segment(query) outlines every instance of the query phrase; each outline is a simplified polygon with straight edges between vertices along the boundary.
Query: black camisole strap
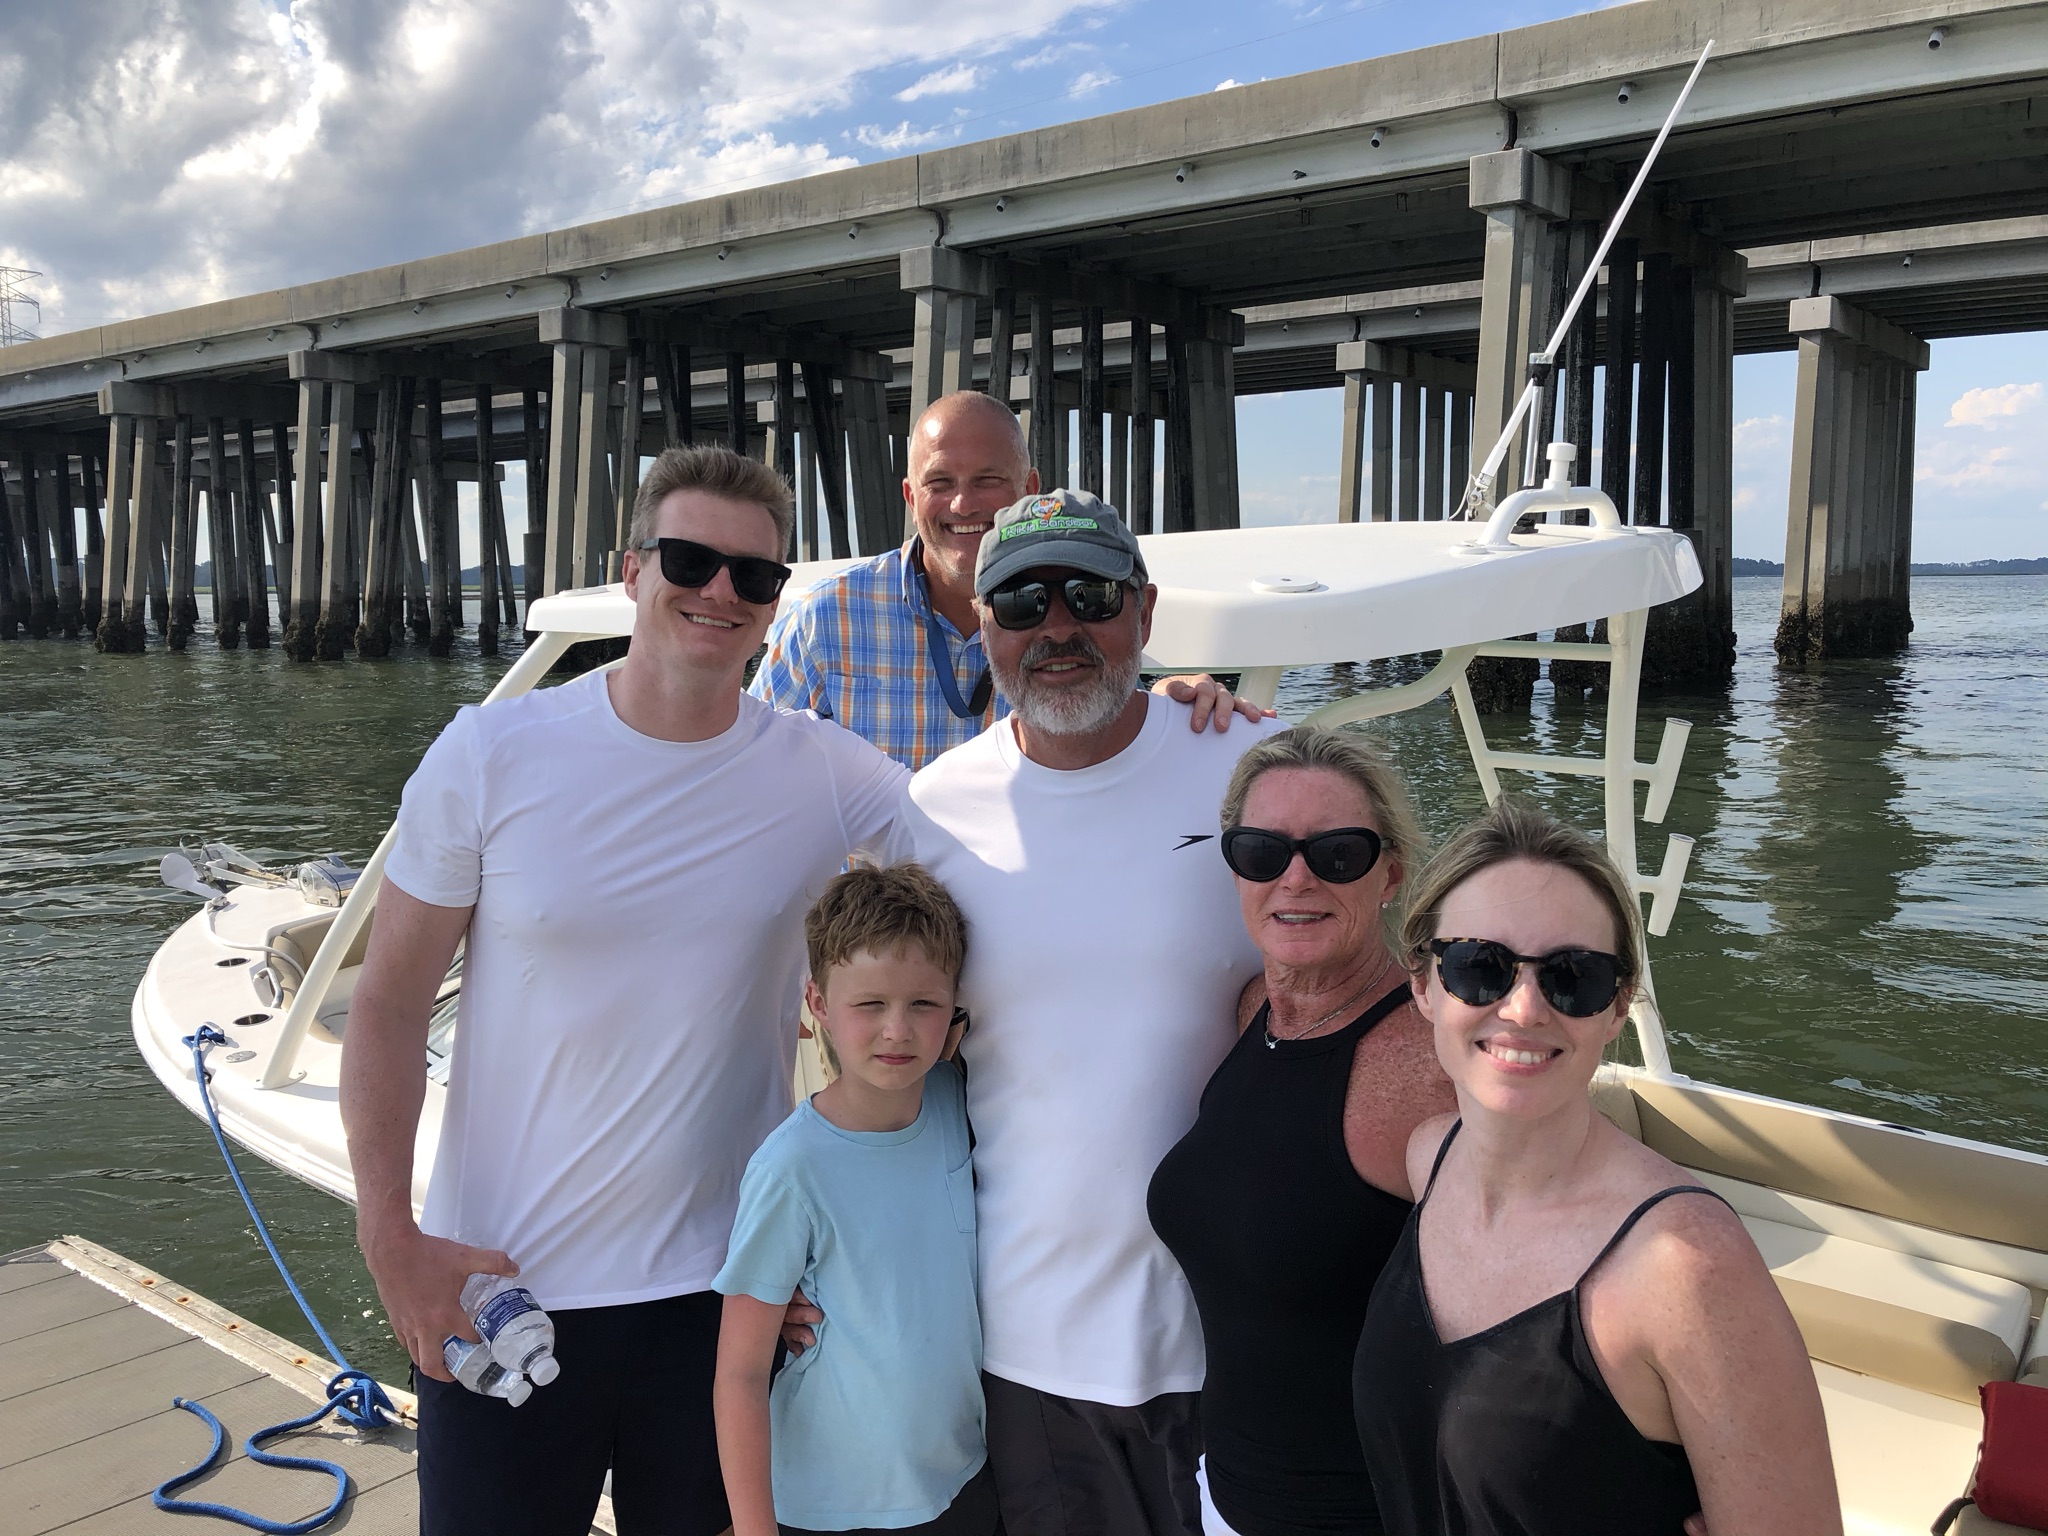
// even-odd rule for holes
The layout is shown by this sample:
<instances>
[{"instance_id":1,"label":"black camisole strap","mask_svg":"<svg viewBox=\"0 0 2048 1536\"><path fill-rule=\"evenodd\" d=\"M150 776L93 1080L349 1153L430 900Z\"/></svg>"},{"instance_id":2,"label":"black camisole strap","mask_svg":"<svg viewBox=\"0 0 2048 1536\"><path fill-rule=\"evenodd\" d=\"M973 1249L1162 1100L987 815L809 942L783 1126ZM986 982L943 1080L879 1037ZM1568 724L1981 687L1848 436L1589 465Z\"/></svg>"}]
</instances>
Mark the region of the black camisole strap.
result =
<instances>
[{"instance_id":1,"label":"black camisole strap","mask_svg":"<svg viewBox=\"0 0 2048 1536\"><path fill-rule=\"evenodd\" d=\"M1428 1200L1453 1140L1462 1128L1462 1117L1454 1122L1445 1135L1434 1160L1431 1171L1423 1192L1417 1203L1417 1210Z\"/></svg>"},{"instance_id":2,"label":"black camisole strap","mask_svg":"<svg viewBox=\"0 0 2048 1536\"><path fill-rule=\"evenodd\" d=\"M1592 1272L1621 1244L1641 1218L1657 1205L1671 1196L1686 1194L1702 1194L1721 1201L1725 1206L1726 1200L1713 1190L1697 1185L1670 1186L1649 1196L1631 1211L1600 1251L1581 1274L1578 1284L1583 1285Z\"/></svg>"}]
</instances>

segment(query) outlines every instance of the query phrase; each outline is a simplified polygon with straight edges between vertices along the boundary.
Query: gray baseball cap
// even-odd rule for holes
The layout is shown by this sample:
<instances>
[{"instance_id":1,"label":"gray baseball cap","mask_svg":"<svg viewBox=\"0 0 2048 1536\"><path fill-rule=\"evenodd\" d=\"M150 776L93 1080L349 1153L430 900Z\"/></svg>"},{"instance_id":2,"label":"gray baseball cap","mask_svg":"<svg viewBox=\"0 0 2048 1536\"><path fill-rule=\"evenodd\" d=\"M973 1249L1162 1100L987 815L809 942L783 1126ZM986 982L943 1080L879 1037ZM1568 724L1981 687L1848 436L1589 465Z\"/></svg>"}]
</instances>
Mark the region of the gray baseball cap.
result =
<instances>
[{"instance_id":1,"label":"gray baseball cap","mask_svg":"<svg viewBox=\"0 0 2048 1536\"><path fill-rule=\"evenodd\" d=\"M1065 568L1118 581L1145 580L1147 573L1137 539L1114 507L1089 492L1059 488L1026 496L999 512L980 543L974 589L979 598L1021 573L1038 568Z\"/></svg>"}]
</instances>

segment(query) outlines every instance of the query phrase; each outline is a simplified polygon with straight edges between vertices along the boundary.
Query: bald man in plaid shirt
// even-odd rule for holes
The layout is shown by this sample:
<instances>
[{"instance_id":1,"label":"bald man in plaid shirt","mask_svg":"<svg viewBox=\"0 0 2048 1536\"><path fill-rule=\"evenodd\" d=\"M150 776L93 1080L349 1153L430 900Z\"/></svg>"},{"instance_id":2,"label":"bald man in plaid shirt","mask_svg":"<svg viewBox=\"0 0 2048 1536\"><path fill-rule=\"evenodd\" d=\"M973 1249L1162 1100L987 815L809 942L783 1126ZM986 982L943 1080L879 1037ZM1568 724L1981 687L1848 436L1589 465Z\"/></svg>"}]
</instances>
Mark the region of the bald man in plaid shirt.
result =
<instances>
[{"instance_id":1,"label":"bald man in plaid shirt","mask_svg":"<svg viewBox=\"0 0 2048 1536\"><path fill-rule=\"evenodd\" d=\"M750 692L780 708L815 711L842 723L912 770L973 737L1008 712L993 686L973 603L973 575L981 541L999 510L1040 489L1017 418L1007 405L980 392L962 391L932 403L911 430L904 493L916 532L907 545L858 562L837 576L786 600L767 637L767 651ZM1255 720L1270 713L1236 699L1210 677L1162 679L1157 689L1193 706L1192 728L1226 730L1235 712Z\"/></svg>"}]
</instances>

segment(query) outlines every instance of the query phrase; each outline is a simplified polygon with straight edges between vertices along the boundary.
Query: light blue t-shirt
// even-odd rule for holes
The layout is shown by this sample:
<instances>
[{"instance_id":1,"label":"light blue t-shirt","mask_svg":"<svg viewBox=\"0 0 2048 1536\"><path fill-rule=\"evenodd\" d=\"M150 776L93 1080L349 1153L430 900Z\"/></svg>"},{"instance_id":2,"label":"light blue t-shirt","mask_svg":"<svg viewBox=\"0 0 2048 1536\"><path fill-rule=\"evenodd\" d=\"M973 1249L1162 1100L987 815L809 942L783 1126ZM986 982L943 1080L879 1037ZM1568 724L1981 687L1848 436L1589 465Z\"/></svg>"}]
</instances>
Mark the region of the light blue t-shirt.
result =
<instances>
[{"instance_id":1,"label":"light blue t-shirt","mask_svg":"<svg viewBox=\"0 0 2048 1536\"><path fill-rule=\"evenodd\" d=\"M799 1285L824 1313L814 1346L788 1361L770 1392L773 1495L779 1523L815 1530L906 1527L928 1522L944 1512L986 1459L973 1186L963 1078L954 1065L941 1061L927 1074L920 1116L899 1132L852 1132L837 1128L805 1101L763 1142L746 1167L728 1257L713 1288L782 1307Z\"/></svg>"}]
</instances>

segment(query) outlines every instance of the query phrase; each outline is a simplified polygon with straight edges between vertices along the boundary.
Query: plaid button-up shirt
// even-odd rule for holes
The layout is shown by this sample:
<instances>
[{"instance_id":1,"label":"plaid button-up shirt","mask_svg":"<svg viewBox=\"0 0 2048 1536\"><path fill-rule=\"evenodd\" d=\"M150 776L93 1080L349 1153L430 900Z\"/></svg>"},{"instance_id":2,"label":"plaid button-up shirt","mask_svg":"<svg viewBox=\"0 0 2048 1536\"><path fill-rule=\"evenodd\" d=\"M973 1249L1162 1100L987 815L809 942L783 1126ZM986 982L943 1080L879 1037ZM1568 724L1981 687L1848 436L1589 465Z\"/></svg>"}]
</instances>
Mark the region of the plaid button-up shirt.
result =
<instances>
[{"instance_id":1,"label":"plaid button-up shirt","mask_svg":"<svg viewBox=\"0 0 2048 1536\"><path fill-rule=\"evenodd\" d=\"M946 700L931 652L929 629L934 619L962 702L970 700L987 667L981 634L963 638L953 624L933 608L911 544L860 562L785 603L768 634L766 653L749 691L777 707L829 715L914 771L947 749L967 741L1007 713L1007 705L991 690L986 709L966 719L956 715Z\"/></svg>"}]
</instances>

